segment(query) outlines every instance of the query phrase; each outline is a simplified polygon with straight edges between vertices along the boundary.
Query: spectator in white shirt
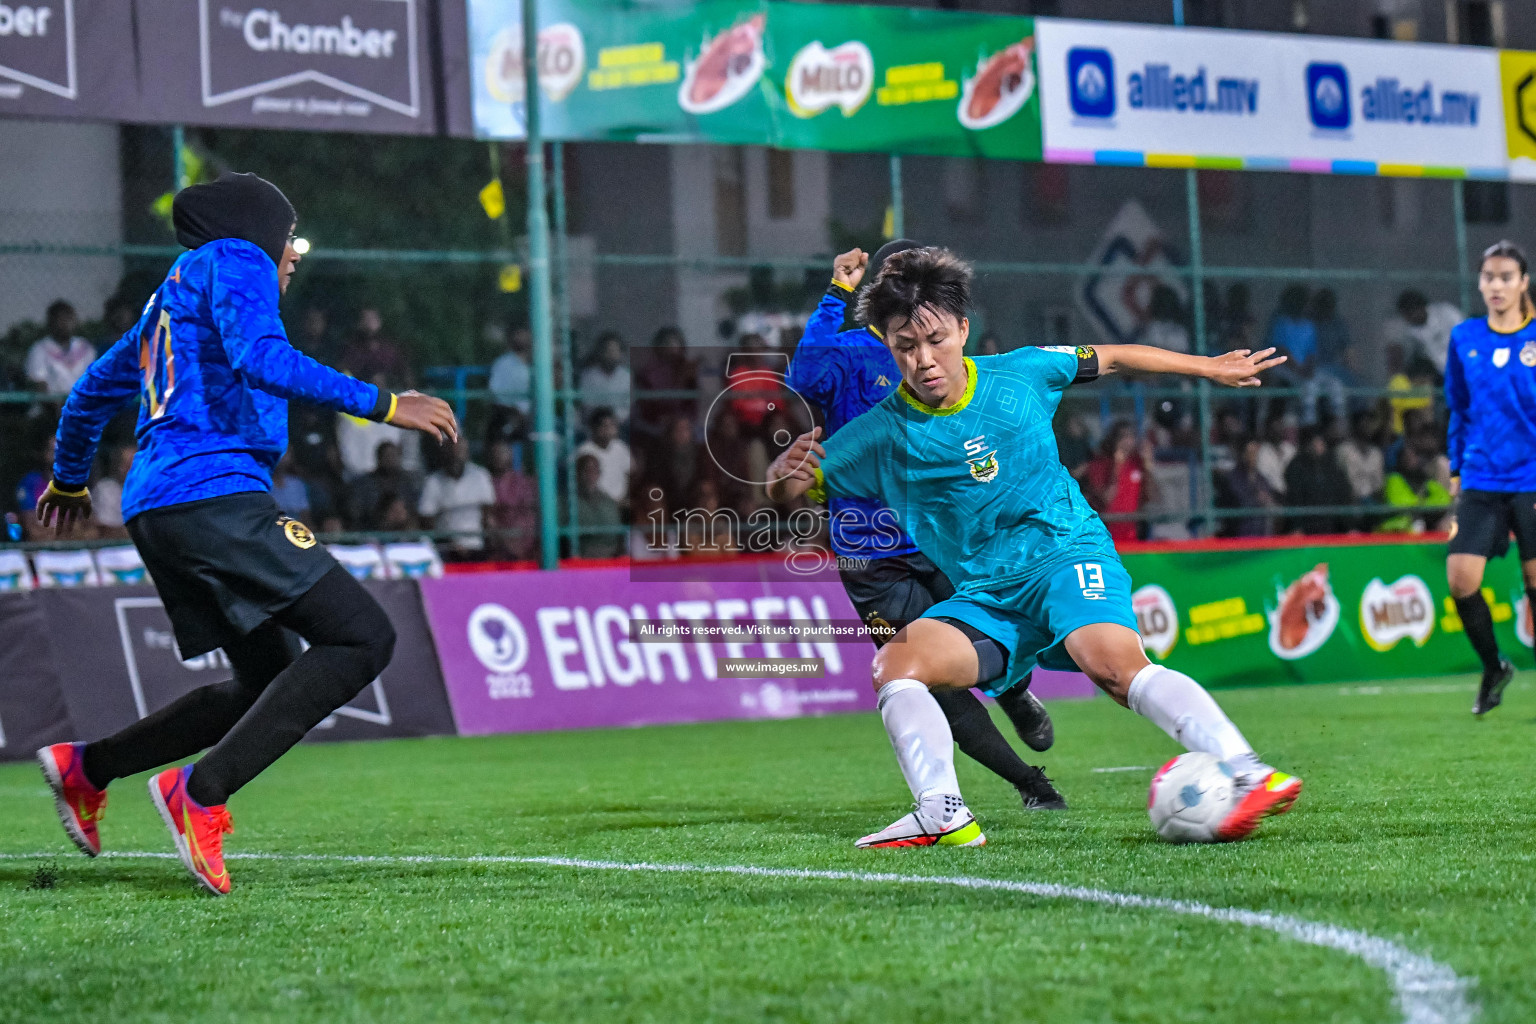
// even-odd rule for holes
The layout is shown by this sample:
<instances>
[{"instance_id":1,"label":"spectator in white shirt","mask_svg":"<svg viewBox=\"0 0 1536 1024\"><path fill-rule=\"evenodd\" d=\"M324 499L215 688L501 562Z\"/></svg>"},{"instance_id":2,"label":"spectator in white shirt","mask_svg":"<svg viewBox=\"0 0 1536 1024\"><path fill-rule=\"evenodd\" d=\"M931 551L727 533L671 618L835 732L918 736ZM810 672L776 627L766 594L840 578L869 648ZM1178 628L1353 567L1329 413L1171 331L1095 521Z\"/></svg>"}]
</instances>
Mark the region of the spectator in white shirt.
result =
<instances>
[{"instance_id":1,"label":"spectator in white shirt","mask_svg":"<svg viewBox=\"0 0 1536 1024\"><path fill-rule=\"evenodd\" d=\"M26 359L25 372L29 381L40 390L55 395L67 394L98 355L89 341L75 334L78 324L78 317L73 306L61 299L51 304L47 311L47 334L30 348Z\"/></svg>"},{"instance_id":2,"label":"spectator in white shirt","mask_svg":"<svg viewBox=\"0 0 1536 1024\"><path fill-rule=\"evenodd\" d=\"M1335 456L1348 477L1356 501L1361 504L1375 503L1381 497L1385 479L1383 450L1378 441L1382 423L1380 416L1374 410L1361 410L1354 415L1352 422L1352 435L1337 446Z\"/></svg>"},{"instance_id":3,"label":"spectator in white shirt","mask_svg":"<svg viewBox=\"0 0 1536 1024\"><path fill-rule=\"evenodd\" d=\"M380 445L387 442L396 445L400 450L400 467L418 478L423 470L419 433L385 423L358 418L339 412L336 416L336 431L337 445L341 460L344 480L350 482L373 473L378 467L377 451ZM377 371L369 380L384 393L392 390L387 375Z\"/></svg>"},{"instance_id":4,"label":"spectator in white shirt","mask_svg":"<svg viewBox=\"0 0 1536 1024\"><path fill-rule=\"evenodd\" d=\"M92 514L101 537L124 538L128 537L122 514L121 502L123 485L136 453L136 446L132 443L114 447L109 453L107 473L91 488Z\"/></svg>"},{"instance_id":5,"label":"spectator in white shirt","mask_svg":"<svg viewBox=\"0 0 1536 1024\"><path fill-rule=\"evenodd\" d=\"M492 362L487 386L493 397L487 428L487 445L503 442L515 445L527 438L530 426L532 377L529 359L532 341L531 334L526 328L518 328L506 333L506 351ZM488 334L494 329L487 327Z\"/></svg>"},{"instance_id":6,"label":"spectator in white shirt","mask_svg":"<svg viewBox=\"0 0 1536 1024\"><path fill-rule=\"evenodd\" d=\"M625 350L621 336L617 332L608 331L598 335L596 361L581 372L578 383L583 411L590 417L598 408L606 407L614 412L621 427L628 419L632 381L630 368L625 361Z\"/></svg>"},{"instance_id":7,"label":"spectator in white shirt","mask_svg":"<svg viewBox=\"0 0 1536 1024\"><path fill-rule=\"evenodd\" d=\"M468 443L462 437L448 449L446 466L427 477L419 504L419 512L428 528L455 534L450 540L440 543L446 558L464 560L476 558L485 548L484 532L487 512L496 502L493 479L485 468L469 461Z\"/></svg>"},{"instance_id":8,"label":"spectator in white shirt","mask_svg":"<svg viewBox=\"0 0 1536 1024\"><path fill-rule=\"evenodd\" d=\"M1296 454L1299 431L1298 421L1293 415L1285 414L1271 419L1266 426L1265 438L1258 451L1255 470L1275 495L1283 496L1286 492L1286 470Z\"/></svg>"},{"instance_id":9,"label":"spectator in white shirt","mask_svg":"<svg viewBox=\"0 0 1536 1024\"><path fill-rule=\"evenodd\" d=\"M590 438L579 446L574 454L573 463L584 456L591 455L597 460L600 470L596 488L621 505L628 505L632 459L631 452L626 443L618 438L618 422L613 409L601 407L593 411L589 424Z\"/></svg>"},{"instance_id":10,"label":"spectator in white shirt","mask_svg":"<svg viewBox=\"0 0 1536 1024\"><path fill-rule=\"evenodd\" d=\"M1423 355L1434 364L1438 373L1444 375L1451 330L1467 317L1455 305L1444 301L1430 302L1422 292L1407 289L1398 297L1396 315L1389 319L1383 327L1383 340L1385 345L1397 347L1402 352L1404 364L1411 362L1415 355Z\"/></svg>"},{"instance_id":11,"label":"spectator in white shirt","mask_svg":"<svg viewBox=\"0 0 1536 1024\"><path fill-rule=\"evenodd\" d=\"M530 415L531 403L531 369L529 361L532 340L531 333L527 328L516 328L507 334L507 350L491 364L488 386L497 405L515 410L525 418Z\"/></svg>"},{"instance_id":12,"label":"spectator in white shirt","mask_svg":"<svg viewBox=\"0 0 1536 1024\"><path fill-rule=\"evenodd\" d=\"M1149 320L1144 329L1141 343L1180 353L1188 353L1191 347L1190 334L1185 322L1185 312L1177 291L1168 285L1160 284L1154 288L1150 298Z\"/></svg>"}]
</instances>

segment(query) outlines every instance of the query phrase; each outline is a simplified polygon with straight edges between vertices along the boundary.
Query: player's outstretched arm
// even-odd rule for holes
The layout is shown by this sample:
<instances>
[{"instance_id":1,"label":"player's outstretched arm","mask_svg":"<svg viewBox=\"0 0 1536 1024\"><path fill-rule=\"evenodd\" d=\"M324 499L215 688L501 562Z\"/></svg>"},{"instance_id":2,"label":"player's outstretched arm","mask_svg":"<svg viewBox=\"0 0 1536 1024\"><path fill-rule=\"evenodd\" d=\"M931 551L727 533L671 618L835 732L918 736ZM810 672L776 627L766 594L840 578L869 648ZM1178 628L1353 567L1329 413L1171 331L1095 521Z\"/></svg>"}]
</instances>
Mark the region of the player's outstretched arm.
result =
<instances>
[{"instance_id":1,"label":"player's outstretched arm","mask_svg":"<svg viewBox=\"0 0 1536 1024\"><path fill-rule=\"evenodd\" d=\"M392 395L320 363L291 346L278 314L276 284L271 263L255 247L244 242L225 246L210 281L213 316L232 367L264 391L284 399L306 401L366 419L378 420L425 433L441 441L458 440L457 423L447 402L412 391Z\"/></svg>"},{"instance_id":2,"label":"player's outstretched arm","mask_svg":"<svg viewBox=\"0 0 1536 1024\"><path fill-rule=\"evenodd\" d=\"M824 448L818 441L821 431L821 427L815 427L809 432L801 435L770 465L767 476L766 493L770 500L781 502L792 500L803 495L814 487L817 481L816 471L826 454Z\"/></svg>"},{"instance_id":3,"label":"player's outstretched arm","mask_svg":"<svg viewBox=\"0 0 1536 1024\"><path fill-rule=\"evenodd\" d=\"M1097 347L1100 375L1121 371L1138 371L1152 373L1168 373L1209 379L1223 385L1233 387L1252 387L1261 385L1260 373L1286 362L1286 356L1276 356L1274 347L1256 351L1241 349L1214 356L1200 356L1174 352L1152 346L1134 345L1112 345Z\"/></svg>"},{"instance_id":4,"label":"player's outstretched arm","mask_svg":"<svg viewBox=\"0 0 1536 1024\"><path fill-rule=\"evenodd\" d=\"M416 430L436 438L439 442L458 441L459 437L458 425L451 406L443 399L410 390L392 396L392 409L384 416L384 422L407 429Z\"/></svg>"},{"instance_id":5,"label":"player's outstretched arm","mask_svg":"<svg viewBox=\"0 0 1536 1024\"><path fill-rule=\"evenodd\" d=\"M87 483L103 431L108 421L130 400L138 397L141 386L136 325L88 368L73 386L61 412L56 438L55 459L50 483L38 500L35 511L39 522L46 528L52 527L62 537L71 526L89 519L92 509Z\"/></svg>"}]
</instances>

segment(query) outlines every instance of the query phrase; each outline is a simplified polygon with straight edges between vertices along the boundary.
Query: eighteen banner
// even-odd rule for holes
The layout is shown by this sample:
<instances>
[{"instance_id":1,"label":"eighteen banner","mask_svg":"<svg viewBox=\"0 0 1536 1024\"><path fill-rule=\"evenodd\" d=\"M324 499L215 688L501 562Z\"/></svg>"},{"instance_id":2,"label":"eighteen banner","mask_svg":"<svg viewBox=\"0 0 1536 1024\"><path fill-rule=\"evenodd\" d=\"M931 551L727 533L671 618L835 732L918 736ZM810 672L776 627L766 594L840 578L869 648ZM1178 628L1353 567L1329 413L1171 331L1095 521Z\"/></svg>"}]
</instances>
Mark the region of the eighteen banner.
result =
<instances>
[{"instance_id":1,"label":"eighteen banner","mask_svg":"<svg viewBox=\"0 0 1536 1024\"><path fill-rule=\"evenodd\" d=\"M1391 543L1126 554L1123 560L1134 581L1133 604L1148 656L1214 686L1365 680L1444 674L1474 674L1480 667L1465 637L1445 580L1445 544ZM1512 557L1489 562L1485 588L1501 646L1508 652L1532 645L1531 613L1527 605L1518 561Z\"/></svg>"},{"instance_id":2,"label":"eighteen banner","mask_svg":"<svg viewBox=\"0 0 1536 1024\"><path fill-rule=\"evenodd\" d=\"M1033 19L887 8L722 0L619 12L595 0L541 2L538 53L544 131L550 138L720 142L829 150L874 150L1038 160L1042 154ZM485 138L519 138L524 131L521 7L515 0L470 0L469 25L475 132Z\"/></svg>"},{"instance_id":3,"label":"eighteen banner","mask_svg":"<svg viewBox=\"0 0 1536 1024\"><path fill-rule=\"evenodd\" d=\"M419 582L458 730L460 735L703 721L734 718L773 718L872 709L876 705L868 671L874 646L858 634L858 618L836 578L803 583L761 581L634 583L628 569L583 569L546 573L507 572L448 576ZM686 636L637 641L631 631L645 624L767 623L773 621L815 623L846 631L846 635L779 644ZM725 662L732 659L820 659L808 677L778 676L761 666L733 677Z\"/></svg>"}]
</instances>

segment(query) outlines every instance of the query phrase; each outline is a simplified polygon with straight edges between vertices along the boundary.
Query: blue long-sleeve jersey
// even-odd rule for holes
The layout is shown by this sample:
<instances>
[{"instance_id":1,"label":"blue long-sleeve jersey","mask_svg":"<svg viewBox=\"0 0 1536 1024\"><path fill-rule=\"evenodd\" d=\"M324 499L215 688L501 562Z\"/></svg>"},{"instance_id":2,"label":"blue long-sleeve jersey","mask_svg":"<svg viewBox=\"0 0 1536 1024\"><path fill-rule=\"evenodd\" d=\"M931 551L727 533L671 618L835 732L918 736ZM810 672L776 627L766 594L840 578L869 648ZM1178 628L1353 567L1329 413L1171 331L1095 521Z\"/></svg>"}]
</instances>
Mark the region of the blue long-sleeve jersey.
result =
<instances>
[{"instance_id":1,"label":"blue long-sleeve jersey","mask_svg":"<svg viewBox=\"0 0 1536 1024\"><path fill-rule=\"evenodd\" d=\"M1463 488L1504 492L1536 492L1536 325L1529 319L1513 333L1495 332L1484 318L1466 320L1452 330L1447 359L1445 389L1449 413L1448 452L1452 473L1460 475Z\"/></svg>"},{"instance_id":2,"label":"blue long-sleeve jersey","mask_svg":"<svg viewBox=\"0 0 1536 1024\"><path fill-rule=\"evenodd\" d=\"M789 366L788 381L791 388L823 409L826 435L831 436L849 421L873 407L894 391L902 378L887 345L866 328L841 330L851 292L834 283L813 312ZM916 544L899 528L895 514L878 499L835 497L829 502L832 547L837 555L853 558L882 558L918 552Z\"/></svg>"},{"instance_id":3,"label":"blue long-sleeve jersey","mask_svg":"<svg viewBox=\"0 0 1536 1024\"><path fill-rule=\"evenodd\" d=\"M58 427L54 477L65 488L86 484L104 426L121 407L136 398L141 400L136 432L139 450L123 488L122 509L125 520L149 509L236 493L270 490L272 468L287 448L287 399L300 399L362 417L376 416L381 397L378 388L330 369L291 347L278 314L279 285L275 263L260 247L242 240L221 238L180 256L134 326L77 381L65 404Z\"/></svg>"}]
</instances>

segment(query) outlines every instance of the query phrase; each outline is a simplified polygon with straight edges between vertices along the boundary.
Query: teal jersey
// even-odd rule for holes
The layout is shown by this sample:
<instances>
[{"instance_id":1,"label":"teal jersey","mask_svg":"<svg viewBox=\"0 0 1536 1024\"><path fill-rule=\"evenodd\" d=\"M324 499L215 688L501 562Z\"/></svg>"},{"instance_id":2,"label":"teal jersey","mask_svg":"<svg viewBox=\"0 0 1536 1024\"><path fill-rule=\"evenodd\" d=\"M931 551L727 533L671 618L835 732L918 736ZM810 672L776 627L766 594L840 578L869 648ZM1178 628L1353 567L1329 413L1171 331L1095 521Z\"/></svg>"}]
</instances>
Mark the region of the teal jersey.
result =
<instances>
[{"instance_id":1,"label":"teal jersey","mask_svg":"<svg viewBox=\"0 0 1536 1024\"><path fill-rule=\"evenodd\" d=\"M901 526L962 591L996 591L1039 577L1066 560L1089 556L1116 559L1109 533L1060 461L1051 423L1064 390L1074 382L1097 376L1097 355L1091 348L1031 347L966 361L969 387L955 405L935 409L918 402L904 386L844 426L828 442L817 480L824 495L879 498L895 512Z\"/></svg>"}]
</instances>

